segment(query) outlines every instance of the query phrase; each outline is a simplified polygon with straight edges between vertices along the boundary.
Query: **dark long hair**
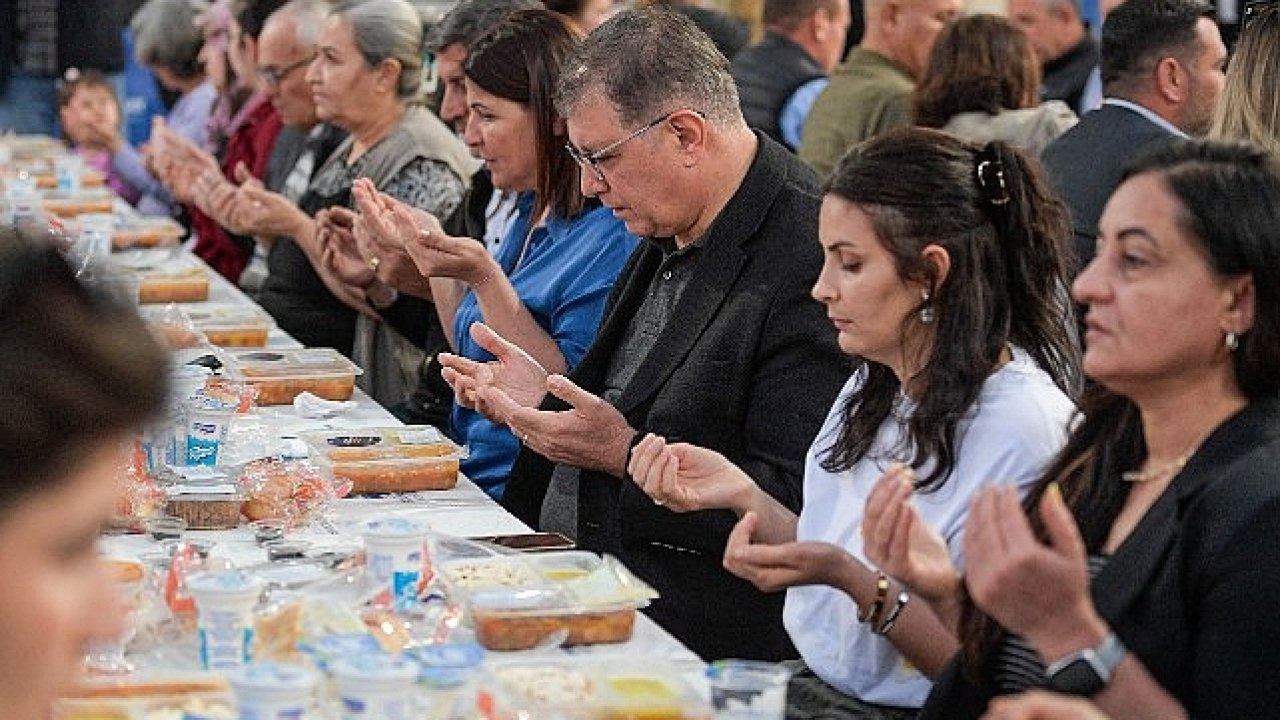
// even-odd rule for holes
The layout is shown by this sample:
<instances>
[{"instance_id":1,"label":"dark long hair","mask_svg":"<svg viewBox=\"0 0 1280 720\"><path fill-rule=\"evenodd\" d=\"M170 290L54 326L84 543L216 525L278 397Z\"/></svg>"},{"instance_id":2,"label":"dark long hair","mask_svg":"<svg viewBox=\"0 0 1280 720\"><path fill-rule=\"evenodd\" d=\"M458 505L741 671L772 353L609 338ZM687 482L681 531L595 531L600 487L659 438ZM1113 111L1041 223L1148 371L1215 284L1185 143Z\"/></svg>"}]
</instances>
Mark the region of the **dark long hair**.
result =
<instances>
[{"instance_id":1,"label":"dark long hair","mask_svg":"<svg viewBox=\"0 0 1280 720\"><path fill-rule=\"evenodd\" d=\"M533 218L538 218L548 207L561 218L574 218L582 212L586 201L580 190L579 169L564 147L566 138L561 119L554 106L556 84L565 60L577 45L578 37L566 20L556 13L542 9L531 9L509 14L470 48L465 67L466 76L489 93L528 106L535 116L536 155L538 164L536 196Z\"/></svg>"},{"instance_id":2,"label":"dark long hair","mask_svg":"<svg viewBox=\"0 0 1280 720\"><path fill-rule=\"evenodd\" d=\"M1221 277L1253 276L1256 314L1252 328L1240 335L1232 360L1236 383L1249 401L1277 396L1280 386L1280 266L1280 164L1261 148L1243 143L1212 140L1183 140L1162 145L1137 157L1124 176L1155 174L1183 208L1176 220L1199 247L1213 271ZM1095 384L1085 395L1079 419L1066 445L1027 496L1024 507L1039 538L1048 539L1037 508L1050 483L1057 482L1076 519L1090 555L1099 553L1127 496L1128 484L1117 481L1122 472L1139 467L1147 452L1138 408L1130 399ZM967 601L960 625L965 669L972 679L983 681L983 662L991 645L999 636L999 626Z\"/></svg>"},{"instance_id":3,"label":"dark long hair","mask_svg":"<svg viewBox=\"0 0 1280 720\"><path fill-rule=\"evenodd\" d=\"M159 408L164 398L165 356L135 313L88 294L52 247L20 238L11 229L0 227L0 408L0 513L7 512L30 494L56 484L86 458L84 448L115 437L143 423Z\"/></svg>"},{"instance_id":4,"label":"dark long hair","mask_svg":"<svg viewBox=\"0 0 1280 720\"><path fill-rule=\"evenodd\" d=\"M982 146L936 131L910 127L888 133L853 149L840 163L826 187L826 192L858 206L869 215L877 238L893 257L900 278L926 282L931 288L929 303L934 315L932 351L914 380L923 389L908 424L903 450L911 455L910 466L918 469L932 461L928 474L916 481L919 489L934 490L947 480L957 457L957 427L972 407L1008 342L1024 349L1070 395L1078 358L1072 336L1071 306L1065 295L1068 272L1065 248L1071 235L1065 206L1051 195L1035 162L1007 144L997 142ZM866 381L843 406L840 431L822 463L832 472L846 471L867 454L882 423L889 417L900 388L899 380L887 366L866 362ZM920 252L932 243L948 251L952 264L946 280L935 277L935 267L924 261ZM902 329L904 339L919 321L918 313L909 313Z\"/></svg>"},{"instance_id":5,"label":"dark long hair","mask_svg":"<svg viewBox=\"0 0 1280 720\"><path fill-rule=\"evenodd\" d=\"M942 128L953 116L967 112L982 111L993 115L1003 111L1036 106L1040 101L1041 68L1030 42L1023 31L1003 17L979 14L959 19L944 30L932 49L927 69L913 95L916 124L926 127Z\"/></svg>"}]
</instances>

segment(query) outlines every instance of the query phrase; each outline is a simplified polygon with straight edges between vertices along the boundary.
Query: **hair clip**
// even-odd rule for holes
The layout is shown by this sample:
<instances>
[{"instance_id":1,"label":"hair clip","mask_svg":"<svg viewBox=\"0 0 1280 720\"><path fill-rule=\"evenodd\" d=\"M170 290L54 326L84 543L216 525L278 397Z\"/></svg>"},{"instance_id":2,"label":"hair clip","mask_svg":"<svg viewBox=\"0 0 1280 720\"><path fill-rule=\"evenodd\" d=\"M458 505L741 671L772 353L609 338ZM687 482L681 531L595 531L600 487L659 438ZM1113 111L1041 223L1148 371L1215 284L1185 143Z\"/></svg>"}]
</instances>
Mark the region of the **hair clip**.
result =
<instances>
[{"instance_id":1,"label":"hair clip","mask_svg":"<svg viewBox=\"0 0 1280 720\"><path fill-rule=\"evenodd\" d=\"M993 205L1002 206L1008 203L1010 199L1009 192L1005 177L1004 166L993 146L989 145L978 154L978 160L975 167L975 174L978 185L986 200Z\"/></svg>"}]
</instances>

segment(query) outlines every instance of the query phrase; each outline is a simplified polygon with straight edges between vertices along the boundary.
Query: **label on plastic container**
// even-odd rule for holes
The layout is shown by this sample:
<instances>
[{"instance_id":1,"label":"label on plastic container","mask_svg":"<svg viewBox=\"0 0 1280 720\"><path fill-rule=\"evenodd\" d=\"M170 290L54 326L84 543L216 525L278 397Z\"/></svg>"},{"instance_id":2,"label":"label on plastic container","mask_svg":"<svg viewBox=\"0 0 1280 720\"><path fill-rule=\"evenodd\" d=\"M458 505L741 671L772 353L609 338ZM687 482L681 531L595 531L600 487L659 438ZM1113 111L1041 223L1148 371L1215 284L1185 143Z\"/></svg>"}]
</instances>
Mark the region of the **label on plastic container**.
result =
<instances>
[{"instance_id":1,"label":"label on plastic container","mask_svg":"<svg viewBox=\"0 0 1280 720\"><path fill-rule=\"evenodd\" d=\"M199 611L199 626L200 654L202 665L207 670L226 670L240 667L251 661L251 651L254 634L251 622L245 613L233 610L207 609Z\"/></svg>"}]
</instances>

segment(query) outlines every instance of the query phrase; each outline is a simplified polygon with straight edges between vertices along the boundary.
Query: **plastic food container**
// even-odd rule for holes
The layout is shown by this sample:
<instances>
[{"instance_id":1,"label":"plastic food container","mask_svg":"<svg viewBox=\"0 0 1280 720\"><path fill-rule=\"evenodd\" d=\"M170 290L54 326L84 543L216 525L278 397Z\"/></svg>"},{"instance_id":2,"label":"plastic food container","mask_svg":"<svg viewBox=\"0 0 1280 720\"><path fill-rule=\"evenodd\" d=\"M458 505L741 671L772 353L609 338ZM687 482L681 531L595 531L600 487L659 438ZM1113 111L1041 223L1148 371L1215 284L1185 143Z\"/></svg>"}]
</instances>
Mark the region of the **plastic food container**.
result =
<instances>
[{"instance_id":1,"label":"plastic food container","mask_svg":"<svg viewBox=\"0 0 1280 720\"><path fill-rule=\"evenodd\" d=\"M249 663L253 636L253 612L266 585L262 580L238 571L197 572L186 579L187 590L194 599L197 612L201 663L208 670L230 670Z\"/></svg>"},{"instance_id":2,"label":"plastic food container","mask_svg":"<svg viewBox=\"0 0 1280 720\"><path fill-rule=\"evenodd\" d=\"M460 461L467 453L432 426L406 426L395 428L377 428L354 431L310 433L303 436L313 450L312 456L325 459L335 477L345 477L352 482L352 491L358 493L406 492L451 489L457 484Z\"/></svg>"},{"instance_id":3,"label":"plastic food container","mask_svg":"<svg viewBox=\"0 0 1280 720\"><path fill-rule=\"evenodd\" d=\"M63 217L71 217L91 213L112 213L115 197L113 193L103 188L80 190L70 192L56 191L47 191L42 194L41 205L46 212Z\"/></svg>"},{"instance_id":4,"label":"plastic food container","mask_svg":"<svg viewBox=\"0 0 1280 720\"><path fill-rule=\"evenodd\" d=\"M239 702L240 720L297 720L312 709L314 690L318 682L318 675L313 671L300 666L271 663L251 663L229 676Z\"/></svg>"},{"instance_id":5,"label":"plastic food container","mask_svg":"<svg viewBox=\"0 0 1280 720\"><path fill-rule=\"evenodd\" d=\"M631 638L634 628L637 604L629 603L600 607L585 607L578 604L569 594L558 588L479 592L470 597L470 607L477 642L487 649L501 651L529 649L549 642L568 646L625 642Z\"/></svg>"},{"instance_id":6,"label":"plastic food container","mask_svg":"<svg viewBox=\"0 0 1280 720\"><path fill-rule=\"evenodd\" d=\"M393 601L398 605L411 605L417 597L424 566L425 538L427 527L401 517L368 522L362 529L362 537L366 546L368 569L374 580L390 585Z\"/></svg>"},{"instance_id":7,"label":"plastic food container","mask_svg":"<svg viewBox=\"0 0 1280 720\"><path fill-rule=\"evenodd\" d=\"M338 690L343 720L405 720L417 716L413 707L413 692L419 673L419 665L405 657L374 654L345 659L338 662L332 668Z\"/></svg>"},{"instance_id":8,"label":"plastic food container","mask_svg":"<svg viewBox=\"0 0 1280 720\"><path fill-rule=\"evenodd\" d=\"M166 514L185 520L188 528L198 530L236 528L240 521L240 509L246 498L226 474L211 468L188 468L173 469L174 477L168 478L163 487L167 497Z\"/></svg>"},{"instance_id":9,"label":"plastic food container","mask_svg":"<svg viewBox=\"0 0 1280 720\"><path fill-rule=\"evenodd\" d=\"M123 678L87 679L55 703L52 716L56 720L147 720L151 718L196 717L217 720L236 718L230 687L225 679L212 673L140 672Z\"/></svg>"},{"instance_id":10,"label":"plastic food container","mask_svg":"<svg viewBox=\"0 0 1280 720\"><path fill-rule=\"evenodd\" d=\"M224 347L265 347L269 333L274 324L270 316L255 307L224 304L204 304L180 309L193 328L205 334L210 343Z\"/></svg>"},{"instance_id":11,"label":"plastic food container","mask_svg":"<svg viewBox=\"0 0 1280 720\"><path fill-rule=\"evenodd\" d=\"M160 217L139 216L117 217L117 224L111 236L113 249L118 250L135 247L155 247L176 245L185 234L184 228L172 219Z\"/></svg>"},{"instance_id":12,"label":"plastic food container","mask_svg":"<svg viewBox=\"0 0 1280 720\"><path fill-rule=\"evenodd\" d=\"M711 717L710 708L674 669L668 669L663 661L658 659L596 662L550 661L545 659L540 662L498 663L491 671L488 681L478 694L478 707L489 720L513 720L518 717L556 715L587 720L693 720Z\"/></svg>"},{"instance_id":13,"label":"plastic food container","mask_svg":"<svg viewBox=\"0 0 1280 720\"><path fill-rule=\"evenodd\" d=\"M349 400L354 391L355 378L363 372L360 368L336 351L328 348L298 350L231 352L223 353L224 373L226 377L253 385L258 389L257 404L262 405L279 405L292 403L297 395L307 392L329 400Z\"/></svg>"},{"instance_id":14,"label":"plastic food container","mask_svg":"<svg viewBox=\"0 0 1280 720\"><path fill-rule=\"evenodd\" d=\"M500 590L546 590L554 588L527 561L525 557L517 555L494 555L487 557L443 560L433 557L434 567L445 584L448 597L458 601L467 601L476 593Z\"/></svg>"},{"instance_id":15,"label":"plastic food container","mask_svg":"<svg viewBox=\"0 0 1280 720\"><path fill-rule=\"evenodd\" d=\"M113 259L119 264L128 268L139 277L139 300L143 303L188 302L201 302L207 300L210 287L208 272L199 261L191 257L173 255L168 249L148 249L116 254Z\"/></svg>"}]
</instances>

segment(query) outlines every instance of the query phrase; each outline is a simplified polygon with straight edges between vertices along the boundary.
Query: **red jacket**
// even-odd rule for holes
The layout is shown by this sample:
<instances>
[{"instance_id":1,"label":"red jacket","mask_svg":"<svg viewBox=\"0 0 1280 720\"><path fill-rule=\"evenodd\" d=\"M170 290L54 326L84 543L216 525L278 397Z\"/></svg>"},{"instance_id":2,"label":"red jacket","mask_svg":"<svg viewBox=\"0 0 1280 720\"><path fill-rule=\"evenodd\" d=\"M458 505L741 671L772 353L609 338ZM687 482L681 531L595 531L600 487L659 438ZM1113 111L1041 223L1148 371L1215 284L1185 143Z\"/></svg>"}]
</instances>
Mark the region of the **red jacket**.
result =
<instances>
[{"instance_id":1,"label":"red jacket","mask_svg":"<svg viewBox=\"0 0 1280 720\"><path fill-rule=\"evenodd\" d=\"M261 179L264 175L268 160L277 136L282 128L281 117L264 94L254 95L240 114L243 120L227 140L221 166L225 176L234 183L234 168L242 161L256 178ZM196 208L190 208L192 219L192 229L197 238L193 252L230 281L236 282L252 256L252 240L232 236L215 221Z\"/></svg>"}]
</instances>

